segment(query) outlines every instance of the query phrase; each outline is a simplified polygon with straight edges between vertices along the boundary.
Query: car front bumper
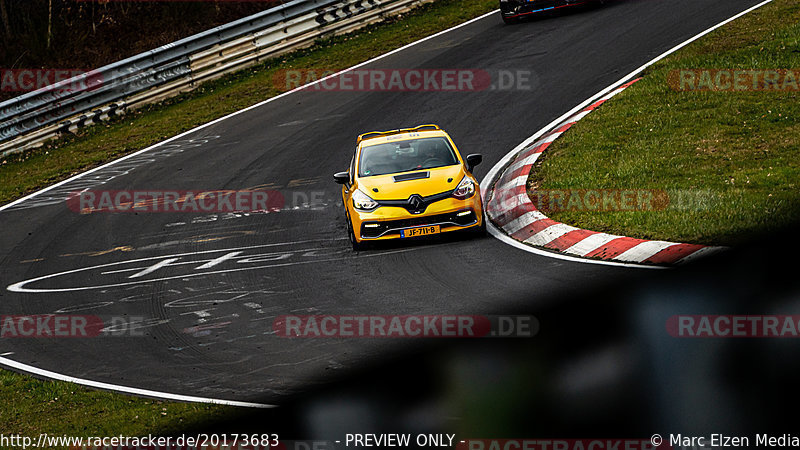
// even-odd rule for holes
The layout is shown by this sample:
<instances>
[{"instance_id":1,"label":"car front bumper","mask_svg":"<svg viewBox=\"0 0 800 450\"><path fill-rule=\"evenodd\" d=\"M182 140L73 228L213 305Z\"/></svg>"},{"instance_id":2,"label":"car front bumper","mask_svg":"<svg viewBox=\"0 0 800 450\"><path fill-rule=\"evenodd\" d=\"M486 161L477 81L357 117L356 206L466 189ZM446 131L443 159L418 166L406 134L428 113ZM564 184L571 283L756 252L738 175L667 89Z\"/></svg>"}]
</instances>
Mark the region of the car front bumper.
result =
<instances>
[{"instance_id":1,"label":"car front bumper","mask_svg":"<svg viewBox=\"0 0 800 450\"><path fill-rule=\"evenodd\" d=\"M371 241L397 239L401 238L401 230L418 227L439 225L441 233L463 230L482 226L484 218L479 189L471 198L464 200L449 198L434 203L428 206L424 213L418 214L412 214L400 207L381 207L371 212L361 212L350 209L352 225L355 236L358 241Z\"/></svg>"}]
</instances>

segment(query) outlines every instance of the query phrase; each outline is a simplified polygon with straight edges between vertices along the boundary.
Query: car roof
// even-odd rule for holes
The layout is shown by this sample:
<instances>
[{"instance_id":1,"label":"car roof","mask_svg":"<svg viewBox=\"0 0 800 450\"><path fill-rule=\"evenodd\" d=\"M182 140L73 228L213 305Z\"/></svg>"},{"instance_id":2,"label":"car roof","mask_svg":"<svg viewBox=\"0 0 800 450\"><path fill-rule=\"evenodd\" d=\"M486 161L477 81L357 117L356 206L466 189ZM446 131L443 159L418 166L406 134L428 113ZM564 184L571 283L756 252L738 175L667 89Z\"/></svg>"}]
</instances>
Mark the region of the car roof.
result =
<instances>
[{"instance_id":1,"label":"car roof","mask_svg":"<svg viewBox=\"0 0 800 450\"><path fill-rule=\"evenodd\" d=\"M424 138L437 137L448 137L447 133L440 129L436 130L413 131L397 133L385 135L377 135L373 137L364 137L359 144L361 147L365 147L382 144L390 142L394 142Z\"/></svg>"},{"instance_id":2,"label":"car roof","mask_svg":"<svg viewBox=\"0 0 800 450\"><path fill-rule=\"evenodd\" d=\"M404 128L385 131L373 131L361 134L357 138L357 145L360 146L363 141L384 138L385 139L376 143L383 143L398 140L403 140L404 138L398 136L409 135L404 139L411 139L419 137L419 133L427 131L439 131L444 136L448 136L437 124L423 124L410 128Z\"/></svg>"}]
</instances>

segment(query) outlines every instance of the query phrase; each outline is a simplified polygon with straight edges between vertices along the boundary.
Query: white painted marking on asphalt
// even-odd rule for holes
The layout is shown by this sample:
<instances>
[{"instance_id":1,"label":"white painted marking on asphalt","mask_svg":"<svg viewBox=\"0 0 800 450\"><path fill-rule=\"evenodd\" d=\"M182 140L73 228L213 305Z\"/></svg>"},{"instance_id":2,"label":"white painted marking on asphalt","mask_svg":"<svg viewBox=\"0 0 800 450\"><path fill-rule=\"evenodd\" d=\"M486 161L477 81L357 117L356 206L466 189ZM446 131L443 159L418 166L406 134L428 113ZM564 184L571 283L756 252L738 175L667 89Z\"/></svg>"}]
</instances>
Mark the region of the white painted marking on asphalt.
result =
<instances>
[{"instance_id":1,"label":"white painted marking on asphalt","mask_svg":"<svg viewBox=\"0 0 800 450\"><path fill-rule=\"evenodd\" d=\"M228 253L196 268L195 270L202 270L207 269L213 267L242 253L241 251L234 252Z\"/></svg>"},{"instance_id":2,"label":"white painted marking on asphalt","mask_svg":"<svg viewBox=\"0 0 800 450\"><path fill-rule=\"evenodd\" d=\"M173 258L169 259L163 260L155 264L150 266L143 270L128 277L129 278L136 278L144 276L172 263L178 260L178 258Z\"/></svg>"},{"instance_id":3,"label":"white painted marking on asphalt","mask_svg":"<svg viewBox=\"0 0 800 450\"><path fill-rule=\"evenodd\" d=\"M178 275L146 280L117 283L103 285L46 289L26 288L25 285L39 281L65 275L122 264L164 258L163 257L145 258L138 260L124 261L81 268L56 273L25 280L8 286L7 290L14 292L37 293L70 292L77 291L103 289L178 279L185 279L197 277L202 277L213 274L238 272L316 263L335 261L342 261L343 257L327 258L305 261L299 261L229 269ZM363 258L407 252L416 250L418 248L407 248L398 250L386 251L378 253L362 254L359 258ZM188 255L201 253L205 252L188 253Z\"/></svg>"},{"instance_id":4,"label":"white painted marking on asphalt","mask_svg":"<svg viewBox=\"0 0 800 450\"><path fill-rule=\"evenodd\" d=\"M416 41L367 61L321 79L315 82L269 99L202 125L146 148L59 182L4 205L0 206L0 212L8 208L87 175L141 154L192 133L284 97L308 87L334 77L338 76L342 73L361 67L447 33L496 14L500 10L495 10L488 13L448 29ZM237 402L225 400L187 396L141 389L106 383L101 383L69 376L41 369L4 358L0 358L0 363L26 372L64 381L68 381L92 387L151 397L183 401L224 404L229 405L261 408L273 406L255 403Z\"/></svg>"},{"instance_id":5,"label":"white painted marking on asphalt","mask_svg":"<svg viewBox=\"0 0 800 450\"><path fill-rule=\"evenodd\" d=\"M306 90L313 86L339 76L342 74L372 63L430 40L498 13L499 9L485 14L453 27L418 40L394 50L325 77L263 101L201 125L146 148L56 183L7 204L0 206L0 212L4 210L67 183L121 162L157 148L163 145L218 123L280 99L294 93Z\"/></svg>"},{"instance_id":6,"label":"white painted marking on asphalt","mask_svg":"<svg viewBox=\"0 0 800 450\"><path fill-rule=\"evenodd\" d=\"M68 376L20 363L4 358L0 358L0 363L29 373L98 388L152 397L186 401L225 404L237 406L264 407L273 406L254 403L232 402L224 400L184 396L162 392L139 389L107 383L101 383ZM0 211L88 174L150 150L166 143L268 103L300 90L298 88L200 126L144 149L37 191L8 204L0 206ZM655 268L658 266L644 266L602 261L587 260L549 252L532 247L510 238L498 230L491 222L487 221L489 233L501 241L522 250L548 257L576 262L627 267L640 267ZM496 10L454 27L424 38L355 66L317 81L319 83L347 71L360 67L472 23L495 14L499 11ZM624 79L629 79L654 63L683 47L722 26L772 1L765 1L711 28L656 58ZM494 180L493 176L517 153L512 151L499 161L484 178L484 182L488 184ZM482 186L482 192L488 192L488 186ZM538 136L542 135L548 128L544 128ZM558 124L564 118L553 121ZM601 91L601 96L606 93Z\"/></svg>"}]
</instances>

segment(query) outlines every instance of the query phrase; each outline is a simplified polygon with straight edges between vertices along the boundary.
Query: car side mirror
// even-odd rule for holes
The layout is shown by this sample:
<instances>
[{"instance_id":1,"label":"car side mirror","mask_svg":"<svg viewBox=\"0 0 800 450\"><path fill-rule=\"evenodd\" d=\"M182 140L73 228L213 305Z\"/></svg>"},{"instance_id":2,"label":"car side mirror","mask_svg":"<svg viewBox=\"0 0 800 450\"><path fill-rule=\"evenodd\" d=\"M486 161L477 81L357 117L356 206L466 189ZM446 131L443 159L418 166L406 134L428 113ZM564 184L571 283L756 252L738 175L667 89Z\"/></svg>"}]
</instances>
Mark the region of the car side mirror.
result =
<instances>
[{"instance_id":1,"label":"car side mirror","mask_svg":"<svg viewBox=\"0 0 800 450\"><path fill-rule=\"evenodd\" d=\"M335 182L343 185L349 183L350 177L349 172L345 171L343 172L335 173L333 177Z\"/></svg>"},{"instance_id":2,"label":"car side mirror","mask_svg":"<svg viewBox=\"0 0 800 450\"><path fill-rule=\"evenodd\" d=\"M466 156L466 164L468 172L472 172L475 166L479 165L482 161L482 155L480 154L471 154Z\"/></svg>"}]
</instances>

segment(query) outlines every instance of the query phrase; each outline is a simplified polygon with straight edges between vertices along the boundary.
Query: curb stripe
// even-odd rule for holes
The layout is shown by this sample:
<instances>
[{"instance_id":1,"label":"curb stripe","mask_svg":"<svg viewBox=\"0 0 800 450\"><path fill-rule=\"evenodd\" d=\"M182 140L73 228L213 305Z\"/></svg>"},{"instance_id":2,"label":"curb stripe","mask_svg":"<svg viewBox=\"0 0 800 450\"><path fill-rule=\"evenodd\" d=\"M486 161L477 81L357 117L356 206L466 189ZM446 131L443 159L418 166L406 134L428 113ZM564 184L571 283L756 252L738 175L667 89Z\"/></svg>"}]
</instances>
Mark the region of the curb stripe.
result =
<instances>
[{"instance_id":1,"label":"curb stripe","mask_svg":"<svg viewBox=\"0 0 800 450\"><path fill-rule=\"evenodd\" d=\"M631 262L641 262L658 253L672 246L679 245L675 243L662 241L645 241L628 250L616 257L615 260Z\"/></svg>"},{"instance_id":2,"label":"curb stripe","mask_svg":"<svg viewBox=\"0 0 800 450\"><path fill-rule=\"evenodd\" d=\"M518 240L523 241L530 238L533 235L541 231L550 226L557 224L558 222L543 216L543 218L533 222L525 225L520 229L514 233L510 233L511 236Z\"/></svg>"},{"instance_id":3,"label":"curb stripe","mask_svg":"<svg viewBox=\"0 0 800 450\"><path fill-rule=\"evenodd\" d=\"M641 77L612 90L600 99L561 122L531 144L523 148L500 175L487 204L487 212L491 220L512 238L530 245L551 249L578 256L627 263L668 265L685 262L691 256L709 248L701 245L639 239L584 230L552 220L538 210L528 195L527 180L538 158L554 141L560 137L576 123L609 100L641 79Z\"/></svg>"},{"instance_id":4,"label":"curb stripe","mask_svg":"<svg viewBox=\"0 0 800 450\"><path fill-rule=\"evenodd\" d=\"M537 211L531 211L524 214L512 220L506 225L502 228L509 234L514 234L525 227L530 225L531 223L535 223L546 218L541 212Z\"/></svg>"},{"instance_id":5,"label":"curb stripe","mask_svg":"<svg viewBox=\"0 0 800 450\"><path fill-rule=\"evenodd\" d=\"M596 257L604 259L613 259L627 251L642 242L644 240L627 237L620 237L610 241L603 246L599 247L585 255L587 257Z\"/></svg>"},{"instance_id":6,"label":"curb stripe","mask_svg":"<svg viewBox=\"0 0 800 450\"><path fill-rule=\"evenodd\" d=\"M522 250L542 256L569 261L593 264L657 269L662 267L654 264L658 262L663 263L682 264L688 261L725 250L725 247L709 247L686 244L678 244L664 248L656 254L646 259L647 265L609 260L581 258L582 256L593 252L600 246L623 237L581 230L586 233L571 232L563 236L563 242L554 241L549 245L556 247L567 245L574 240L583 237L561 253L545 251L513 239L500 228L496 227L490 212L496 209L490 204L497 198L507 198L511 195L522 194L519 187L513 189L513 193L501 192L497 195L496 186L503 184L495 181L502 178L504 170L517 159L529 156L537 150L544 151L547 144L542 145L539 140L556 130L562 133L578 120L619 93L639 80L635 78L661 60L714 31L774 1L765 0L710 27L655 57L565 113L512 149L495 164L481 182L482 191L489 218L487 229L492 236L505 243Z\"/></svg>"},{"instance_id":7,"label":"curb stripe","mask_svg":"<svg viewBox=\"0 0 800 450\"><path fill-rule=\"evenodd\" d=\"M577 243L586 239L589 237L598 233L593 231L580 229L576 229L556 239L545 245L545 247L556 250L564 251L573 246Z\"/></svg>"},{"instance_id":8,"label":"curb stripe","mask_svg":"<svg viewBox=\"0 0 800 450\"><path fill-rule=\"evenodd\" d=\"M621 236L612 235L604 233L599 233L589 236L564 251L567 253L584 257L595 250L611 241L620 237Z\"/></svg>"},{"instance_id":9,"label":"curb stripe","mask_svg":"<svg viewBox=\"0 0 800 450\"><path fill-rule=\"evenodd\" d=\"M646 262L656 264L661 264L674 261L678 261L706 247L695 244L678 244L664 249L656 253L644 261Z\"/></svg>"},{"instance_id":10,"label":"curb stripe","mask_svg":"<svg viewBox=\"0 0 800 450\"><path fill-rule=\"evenodd\" d=\"M556 223L537 233L524 241L525 242L534 245L544 246L566 234L570 232L578 230L577 228L561 223Z\"/></svg>"},{"instance_id":11,"label":"curb stripe","mask_svg":"<svg viewBox=\"0 0 800 450\"><path fill-rule=\"evenodd\" d=\"M513 226L512 222L521 218L521 216L525 216L528 214L534 214L537 216L529 216L529 220L539 220L546 216L537 210L530 204L524 204L513 208L507 212L497 217L496 223L503 224L503 228L509 228Z\"/></svg>"}]
</instances>

